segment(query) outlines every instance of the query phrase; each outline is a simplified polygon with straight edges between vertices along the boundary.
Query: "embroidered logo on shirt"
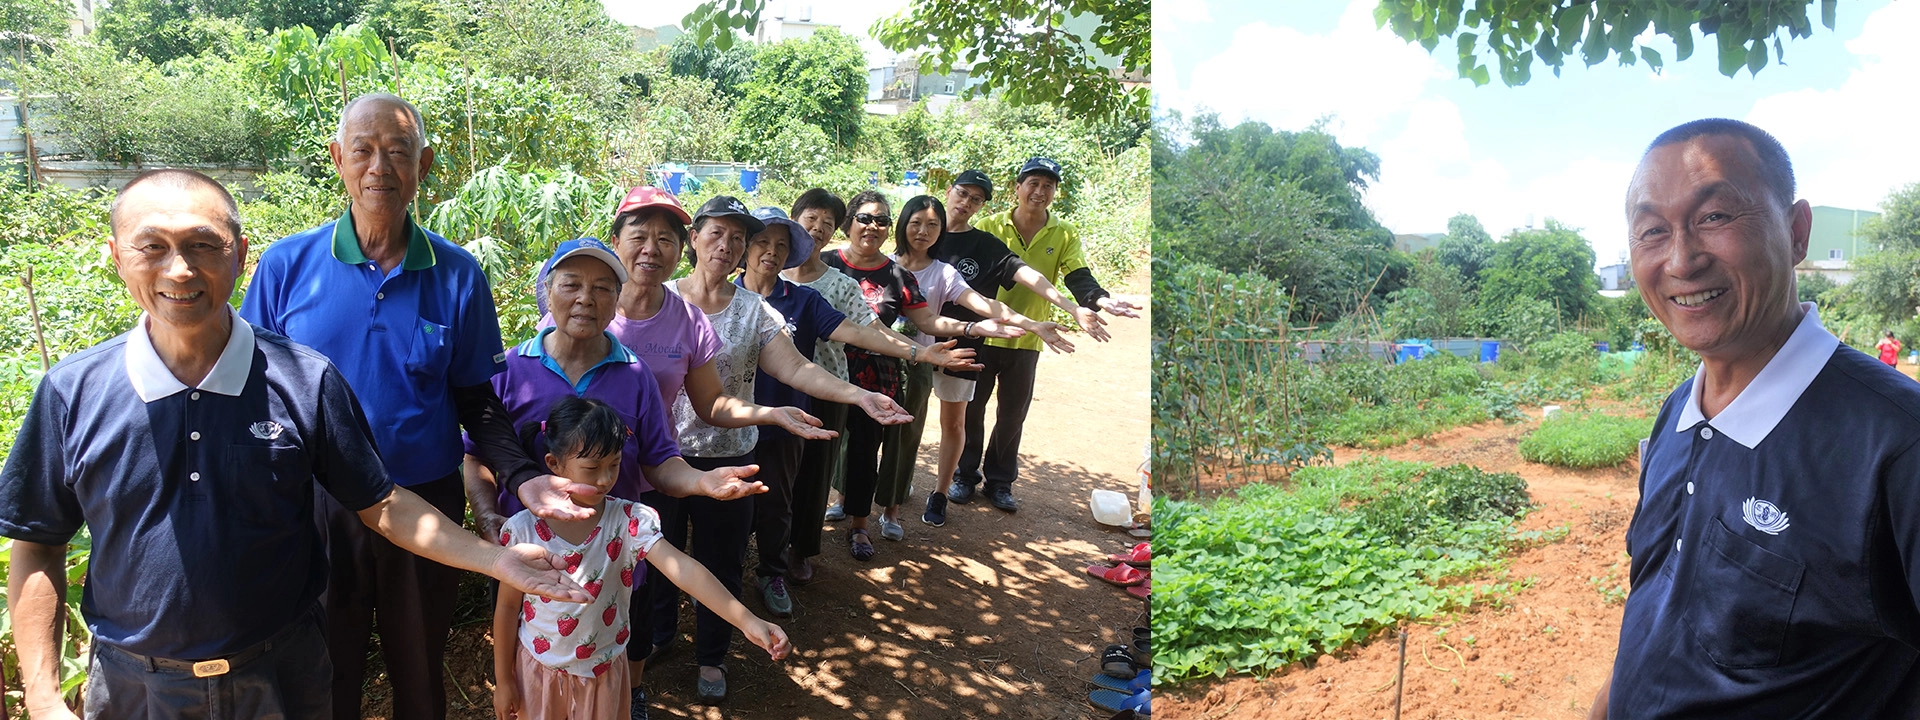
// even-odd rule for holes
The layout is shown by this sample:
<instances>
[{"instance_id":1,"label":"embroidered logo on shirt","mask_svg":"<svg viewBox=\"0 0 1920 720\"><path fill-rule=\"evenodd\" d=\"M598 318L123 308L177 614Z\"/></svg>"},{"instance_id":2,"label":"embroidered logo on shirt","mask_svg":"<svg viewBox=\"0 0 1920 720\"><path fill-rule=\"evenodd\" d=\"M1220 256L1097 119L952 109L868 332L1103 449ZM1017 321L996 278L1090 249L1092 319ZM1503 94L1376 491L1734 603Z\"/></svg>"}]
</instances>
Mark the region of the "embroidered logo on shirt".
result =
<instances>
[{"instance_id":1,"label":"embroidered logo on shirt","mask_svg":"<svg viewBox=\"0 0 1920 720\"><path fill-rule=\"evenodd\" d=\"M1055 248L1050 247L1046 249L1046 255L1050 255L1054 253Z\"/></svg>"},{"instance_id":2,"label":"embroidered logo on shirt","mask_svg":"<svg viewBox=\"0 0 1920 720\"><path fill-rule=\"evenodd\" d=\"M1751 497L1742 504L1743 516L1746 522L1756 529L1771 535L1777 535L1790 526L1788 515L1770 502Z\"/></svg>"},{"instance_id":3,"label":"embroidered logo on shirt","mask_svg":"<svg viewBox=\"0 0 1920 720\"><path fill-rule=\"evenodd\" d=\"M977 261L971 258L961 258L955 267L967 280L972 280L978 276L980 269Z\"/></svg>"},{"instance_id":4,"label":"embroidered logo on shirt","mask_svg":"<svg viewBox=\"0 0 1920 720\"><path fill-rule=\"evenodd\" d=\"M283 427L278 423L270 421L253 422L249 427L249 432L258 439L269 440L277 439L283 431Z\"/></svg>"}]
</instances>

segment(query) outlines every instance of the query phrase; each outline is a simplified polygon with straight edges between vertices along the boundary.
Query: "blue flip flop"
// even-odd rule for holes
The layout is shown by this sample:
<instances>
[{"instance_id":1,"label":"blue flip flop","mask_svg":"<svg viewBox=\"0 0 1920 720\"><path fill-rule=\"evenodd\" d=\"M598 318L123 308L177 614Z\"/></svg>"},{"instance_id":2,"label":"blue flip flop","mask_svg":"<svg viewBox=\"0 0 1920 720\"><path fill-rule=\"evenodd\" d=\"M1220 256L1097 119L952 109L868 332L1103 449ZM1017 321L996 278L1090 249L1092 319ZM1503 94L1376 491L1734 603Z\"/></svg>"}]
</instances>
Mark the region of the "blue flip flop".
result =
<instances>
[{"instance_id":1,"label":"blue flip flop","mask_svg":"<svg viewBox=\"0 0 1920 720\"><path fill-rule=\"evenodd\" d=\"M1120 712L1124 710L1133 710L1137 713L1146 713L1150 707L1150 690L1144 690L1131 694L1102 689L1093 691L1089 694L1089 702L1095 706L1110 712Z\"/></svg>"},{"instance_id":2,"label":"blue flip flop","mask_svg":"<svg viewBox=\"0 0 1920 720\"><path fill-rule=\"evenodd\" d=\"M1131 695L1149 688L1151 680L1151 671L1143 668L1132 681L1121 680L1102 674L1092 677L1089 682L1098 687Z\"/></svg>"}]
</instances>

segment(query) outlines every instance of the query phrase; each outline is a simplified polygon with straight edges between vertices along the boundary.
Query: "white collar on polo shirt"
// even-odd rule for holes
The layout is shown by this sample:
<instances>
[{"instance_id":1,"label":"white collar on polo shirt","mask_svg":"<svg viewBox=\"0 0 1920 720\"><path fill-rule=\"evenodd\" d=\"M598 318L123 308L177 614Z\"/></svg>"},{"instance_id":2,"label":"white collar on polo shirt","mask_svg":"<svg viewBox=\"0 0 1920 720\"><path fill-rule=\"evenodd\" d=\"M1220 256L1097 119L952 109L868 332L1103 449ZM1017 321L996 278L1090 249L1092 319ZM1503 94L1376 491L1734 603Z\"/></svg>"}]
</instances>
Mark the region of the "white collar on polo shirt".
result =
<instances>
[{"instance_id":1,"label":"white collar on polo shirt","mask_svg":"<svg viewBox=\"0 0 1920 720\"><path fill-rule=\"evenodd\" d=\"M1760 372L1711 423L1711 427L1749 449L1756 448L1779 423L1829 361L1839 344L1838 339L1823 327L1813 302L1800 303L1805 315L1787 341ZM1706 419L1700 408L1700 395L1704 377L1704 363L1694 377L1689 396L1677 418L1674 432L1684 432Z\"/></svg>"},{"instance_id":2,"label":"white collar on polo shirt","mask_svg":"<svg viewBox=\"0 0 1920 720\"><path fill-rule=\"evenodd\" d=\"M143 312L127 339L125 353L125 367L132 385L143 402L150 402L170 396L189 388L177 379L157 355L147 329L148 315ZM242 393L250 373L255 341L254 333L248 323L229 307L232 329L225 347L206 377L196 389L236 397Z\"/></svg>"}]
</instances>

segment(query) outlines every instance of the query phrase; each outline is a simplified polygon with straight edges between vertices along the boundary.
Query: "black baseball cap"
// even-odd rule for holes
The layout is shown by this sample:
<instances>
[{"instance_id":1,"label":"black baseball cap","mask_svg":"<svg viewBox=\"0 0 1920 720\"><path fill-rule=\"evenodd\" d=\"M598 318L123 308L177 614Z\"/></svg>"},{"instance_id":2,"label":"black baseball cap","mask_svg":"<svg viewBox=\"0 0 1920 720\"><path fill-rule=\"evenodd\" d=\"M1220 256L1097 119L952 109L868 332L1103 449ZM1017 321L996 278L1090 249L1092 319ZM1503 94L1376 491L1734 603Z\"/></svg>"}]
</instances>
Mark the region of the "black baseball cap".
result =
<instances>
[{"instance_id":1,"label":"black baseball cap","mask_svg":"<svg viewBox=\"0 0 1920 720\"><path fill-rule=\"evenodd\" d=\"M720 195L713 198L703 204L693 218L694 224L699 224L704 218L729 218L738 221L749 235L756 234L765 229L765 224L753 215L741 201L731 196Z\"/></svg>"},{"instance_id":2,"label":"black baseball cap","mask_svg":"<svg viewBox=\"0 0 1920 720\"><path fill-rule=\"evenodd\" d=\"M1017 181L1033 174L1044 174L1049 176L1058 183L1062 180L1061 166L1056 162L1044 157L1035 157L1028 160L1022 167L1017 176Z\"/></svg>"},{"instance_id":3,"label":"black baseball cap","mask_svg":"<svg viewBox=\"0 0 1920 720\"><path fill-rule=\"evenodd\" d=\"M969 169L960 173L951 184L956 186L965 185L979 188L985 192L987 200L992 200L993 186L989 177L981 171L976 169Z\"/></svg>"}]
</instances>

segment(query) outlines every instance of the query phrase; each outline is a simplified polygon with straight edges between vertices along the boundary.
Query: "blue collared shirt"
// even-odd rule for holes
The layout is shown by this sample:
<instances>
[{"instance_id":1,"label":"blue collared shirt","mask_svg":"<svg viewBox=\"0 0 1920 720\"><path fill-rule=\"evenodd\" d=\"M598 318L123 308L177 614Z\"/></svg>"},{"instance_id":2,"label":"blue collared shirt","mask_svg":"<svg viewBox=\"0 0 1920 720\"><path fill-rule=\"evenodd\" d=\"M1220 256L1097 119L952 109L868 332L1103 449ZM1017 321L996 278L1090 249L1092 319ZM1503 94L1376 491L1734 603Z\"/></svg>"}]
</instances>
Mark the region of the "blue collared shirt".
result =
<instances>
[{"instance_id":1,"label":"blue collared shirt","mask_svg":"<svg viewBox=\"0 0 1920 720\"><path fill-rule=\"evenodd\" d=\"M603 331L610 344L609 353L581 375L579 381L569 383L576 395L583 395L597 374L610 363L632 364L639 361L636 355L609 332ZM544 340L550 334L556 331L556 327L549 326L542 329L532 338L515 347L515 352L523 357L538 358L542 366L558 375L563 380L567 379L567 375L558 362L544 352Z\"/></svg>"},{"instance_id":2,"label":"blue collared shirt","mask_svg":"<svg viewBox=\"0 0 1920 720\"><path fill-rule=\"evenodd\" d=\"M392 489L373 446L367 422L342 376L320 354L235 318L226 346L206 378L192 388L175 379L151 346L144 315L132 331L66 358L44 376L0 476L0 536L49 545L66 544L84 523L93 537L81 608L88 627L101 642L141 654L189 661L226 656L265 640L312 607L327 582L327 554L313 517L316 482L349 510L361 510L386 497Z\"/></svg>"},{"instance_id":3,"label":"blue collared shirt","mask_svg":"<svg viewBox=\"0 0 1920 720\"><path fill-rule=\"evenodd\" d=\"M1609 702L1610 716L1623 718L1910 717L1920 705L1920 484L1920 384L1861 353L1838 345L1809 303L1806 316L1787 342L1733 402L1710 420L1699 409L1698 392L1705 370L1669 396L1646 444L1637 511L1627 534L1632 592L1627 598Z\"/></svg>"},{"instance_id":4,"label":"blue collared shirt","mask_svg":"<svg viewBox=\"0 0 1920 720\"><path fill-rule=\"evenodd\" d=\"M262 253L240 312L248 320L315 349L334 362L362 402L373 427L378 448L395 482L410 487L459 471L463 449L452 389L479 385L504 369L505 358L490 287L478 262L463 249L408 220L409 245L404 261L386 273L361 253L349 211L337 221L279 240Z\"/></svg>"},{"instance_id":5,"label":"blue collared shirt","mask_svg":"<svg viewBox=\"0 0 1920 720\"><path fill-rule=\"evenodd\" d=\"M817 290L777 277L777 288L764 299L784 318L784 326L797 350L809 361L813 359L817 342L826 340L847 317L828 303ZM805 410L810 408L810 397L803 392L788 386L762 370L757 370L753 402L766 407L793 406ZM776 425L762 426L762 432L785 433L784 429ZM736 279L736 286L745 287L744 276Z\"/></svg>"}]
</instances>

